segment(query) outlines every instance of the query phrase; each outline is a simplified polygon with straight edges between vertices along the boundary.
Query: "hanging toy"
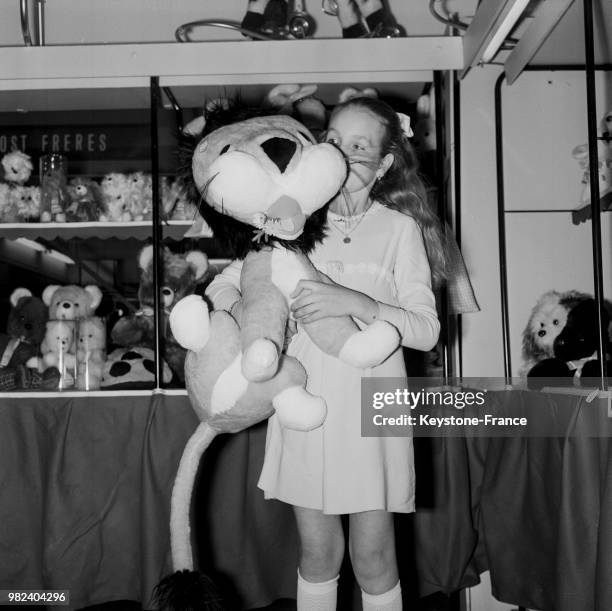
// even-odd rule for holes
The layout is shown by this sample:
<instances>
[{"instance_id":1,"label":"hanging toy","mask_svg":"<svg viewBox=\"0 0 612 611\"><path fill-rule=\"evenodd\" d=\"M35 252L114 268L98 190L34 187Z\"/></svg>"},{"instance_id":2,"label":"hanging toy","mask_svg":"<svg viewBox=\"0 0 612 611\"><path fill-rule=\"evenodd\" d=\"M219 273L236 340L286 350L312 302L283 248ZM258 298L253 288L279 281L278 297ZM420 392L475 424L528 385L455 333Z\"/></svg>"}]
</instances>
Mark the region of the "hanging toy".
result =
<instances>
[{"instance_id":1,"label":"hanging toy","mask_svg":"<svg viewBox=\"0 0 612 611\"><path fill-rule=\"evenodd\" d=\"M601 134L597 140L598 176L600 203L601 211L611 210L612 206L612 109L604 117L600 125ZM572 213L572 221L575 226L592 218L591 201L590 170L588 144L582 144L572 149L572 155L578 162L583 171L583 176L582 180L583 188L579 206Z\"/></svg>"}]
</instances>

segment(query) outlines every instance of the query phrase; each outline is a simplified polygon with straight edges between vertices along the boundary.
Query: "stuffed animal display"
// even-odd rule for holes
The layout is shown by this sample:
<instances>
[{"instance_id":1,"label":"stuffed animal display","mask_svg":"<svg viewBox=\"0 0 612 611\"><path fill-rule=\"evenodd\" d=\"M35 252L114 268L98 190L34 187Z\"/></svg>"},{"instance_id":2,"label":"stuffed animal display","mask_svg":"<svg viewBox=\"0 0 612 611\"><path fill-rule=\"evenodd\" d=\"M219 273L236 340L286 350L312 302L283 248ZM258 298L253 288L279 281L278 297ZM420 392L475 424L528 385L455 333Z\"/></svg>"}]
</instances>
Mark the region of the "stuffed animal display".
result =
<instances>
[{"instance_id":1,"label":"stuffed animal display","mask_svg":"<svg viewBox=\"0 0 612 611\"><path fill-rule=\"evenodd\" d=\"M162 263L160 296L164 312L162 324L163 334L162 356L166 361L181 383L184 381L184 371L185 349L176 342L168 325L168 315L176 303L182 298L195 292L198 285L203 281L208 270L208 259L203 252L195 250L182 255L173 253L165 246L162 255ZM153 266L153 246L148 245L141 250L138 260L140 271L140 281L138 295L140 308L136 313L119 319L111 331L111 341L118 346L133 348L142 347L152 348L154 341L154 289Z\"/></svg>"},{"instance_id":2,"label":"stuffed animal display","mask_svg":"<svg viewBox=\"0 0 612 611\"><path fill-rule=\"evenodd\" d=\"M96 309L102 300L102 291L96 285L90 285L83 287L76 285L49 285L44 289L42 298L48 309L48 318L46 334L42 347L43 351L43 362L45 369L54 368L58 369L60 373L60 388L71 388L76 384L77 380L76 358L79 320L93 317Z\"/></svg>"},{"instance_id":3,"label":"stuffed animal display","mask_svg":"<svg viewBox=\"0 0 612 611\"><path fill-rule=\"evenodd\" d=\"M40 388L51 391L57 387L59 375L57 371L50 371L43 376L38 370L41 369L40 346L45 336L46 324L48 317L47 307L40 298L36 297L26 288L19 288L14 290L10 297L11 310L8 317L5 333L0 334L0 390L5 391L20 389Z\"/></svg>"},{"instance_id":4,"label":"stuffed animal display","mask_svg":"<svg viewBox=\"0 0 612 611\"><path fill-rule=\"evenodd\" d=\"M594 378L600 376L600 363L596 356L599 343L596 305L592 296L576 291L561 292L549 291L540 298L533 310L523 334L523 364L522 375L526 377L529 388L536 389L550 384L552 378L557 383L579 384L582 378ZM604 325L607 332L609 325L609 313L604 309ZM609 362L609 338L607 339L605 357Z\"/></svg>"}]
</instances>

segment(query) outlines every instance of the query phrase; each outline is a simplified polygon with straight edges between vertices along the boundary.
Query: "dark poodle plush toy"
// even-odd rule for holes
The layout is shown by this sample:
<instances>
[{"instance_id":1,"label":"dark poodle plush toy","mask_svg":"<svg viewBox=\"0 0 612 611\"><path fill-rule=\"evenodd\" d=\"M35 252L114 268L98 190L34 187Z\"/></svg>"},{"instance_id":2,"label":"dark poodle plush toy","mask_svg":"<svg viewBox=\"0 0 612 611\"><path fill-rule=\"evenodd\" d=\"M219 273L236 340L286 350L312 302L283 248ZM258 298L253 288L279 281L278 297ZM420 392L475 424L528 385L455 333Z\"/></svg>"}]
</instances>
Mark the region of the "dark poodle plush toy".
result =
<instances>
[{"instance_id":1,"label":"dark poodle plush toy","mask_svg":"<svg viewBox=\"0 0 612 611\"><path fill-rule=\"evenodd\" d=\"M290 311L290 296L300 279L317 279L317 273L307 255L325 233L325 206L340 190L347 176L347 164L340 150L328 143L317 144L307 128L292 118L243 108L238 101L207 108L204 132L188 149L192 157L185 181L192 200L200 203L200 212L216 237L235 258L244 259L240 283L241 300L232 313L217 311L210 313L204 300L194 294L177 303L170 314L170 324L176 340L188 349L185 365L185 379L190 401L201 421L182 454L172 494L170 526L174 574L162 580L155 591L162 609L218 609L219 602L209 580L195 571L190 539L189 511L194 481L202 455L216 434L237 432L268 418L275 410L283 426L308 431L321 425L326 415L325 401L305 390L306 374L300 362L282 352ZM325 320L305 326L305 330L323 350L364 368L382 361L399 346L399 334L393 326L380 320L361 331L349 316Z\"/></svg>"},{"instance_id":2,"label":"dark poodle plush toy","mask_svg":"<svg viewBox=\"0 0 612 611\"><path fill-rule=\"evenodd\" d=\"M531 352L530 359L525 359L530 365L525 371L528 387L532 389L538 389L551 384L580 384L589 379L599 378L601 370L601 365L597 355L599 336L597 309L594 299L589 295L575 291L563 293L552 291L542 297L533 312L524 334L524 358ZM609 338L606 333L605 356L609 370L610 351ZM602 322L607 331L609 325L609 313L604 309Z\"/></svg>"}]
</instances>

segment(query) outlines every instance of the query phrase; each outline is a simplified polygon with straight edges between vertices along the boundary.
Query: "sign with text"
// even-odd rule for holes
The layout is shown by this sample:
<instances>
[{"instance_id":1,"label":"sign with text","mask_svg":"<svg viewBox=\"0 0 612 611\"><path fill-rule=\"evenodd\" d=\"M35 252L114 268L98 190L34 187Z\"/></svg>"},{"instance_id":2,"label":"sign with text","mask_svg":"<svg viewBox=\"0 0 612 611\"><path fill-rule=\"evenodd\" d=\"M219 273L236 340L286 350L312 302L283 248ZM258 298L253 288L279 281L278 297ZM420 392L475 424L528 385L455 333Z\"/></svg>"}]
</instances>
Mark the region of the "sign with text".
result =
<instances>
[{"instance_id":1,"label":"sign with text","mask_svg":"<svg viewBox=\"0 0 612 611\"><path fill-rule=\"evenodd\" d=\"M38 160L43 154L58 153L68 158L68 172L72 175L83 174L100 176L109 172L150 171L151 141L151 129L148 110L128 110L124 111L58 112L17 114L0 113L0 156L15 150L23 151L31 157L35 168L33 179L38 175ZM159 151L162 171L171 172L175 166L176 132L172 116L162 115L159 127Z\"/></svg>"}]
</instances>

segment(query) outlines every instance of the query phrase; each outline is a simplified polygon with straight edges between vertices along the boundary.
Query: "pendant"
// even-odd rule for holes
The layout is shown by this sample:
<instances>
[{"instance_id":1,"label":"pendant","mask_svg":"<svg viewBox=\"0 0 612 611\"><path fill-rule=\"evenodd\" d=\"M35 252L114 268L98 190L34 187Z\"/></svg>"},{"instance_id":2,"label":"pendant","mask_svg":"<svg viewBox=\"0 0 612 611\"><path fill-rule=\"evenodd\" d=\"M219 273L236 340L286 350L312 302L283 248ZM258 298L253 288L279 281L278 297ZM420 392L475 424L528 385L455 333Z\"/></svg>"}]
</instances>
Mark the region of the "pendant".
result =
<instances>
[{"instance_id":1,"label":"pendant","mask_svg":"<svg viewBox=\"0 0 612 611\"><path fill-rule=\"evenodd\" d=\"M347 244L351 242L351 238L347 236L348 237L344 237L343 242Z\"/></svg>"}]
</instances>

